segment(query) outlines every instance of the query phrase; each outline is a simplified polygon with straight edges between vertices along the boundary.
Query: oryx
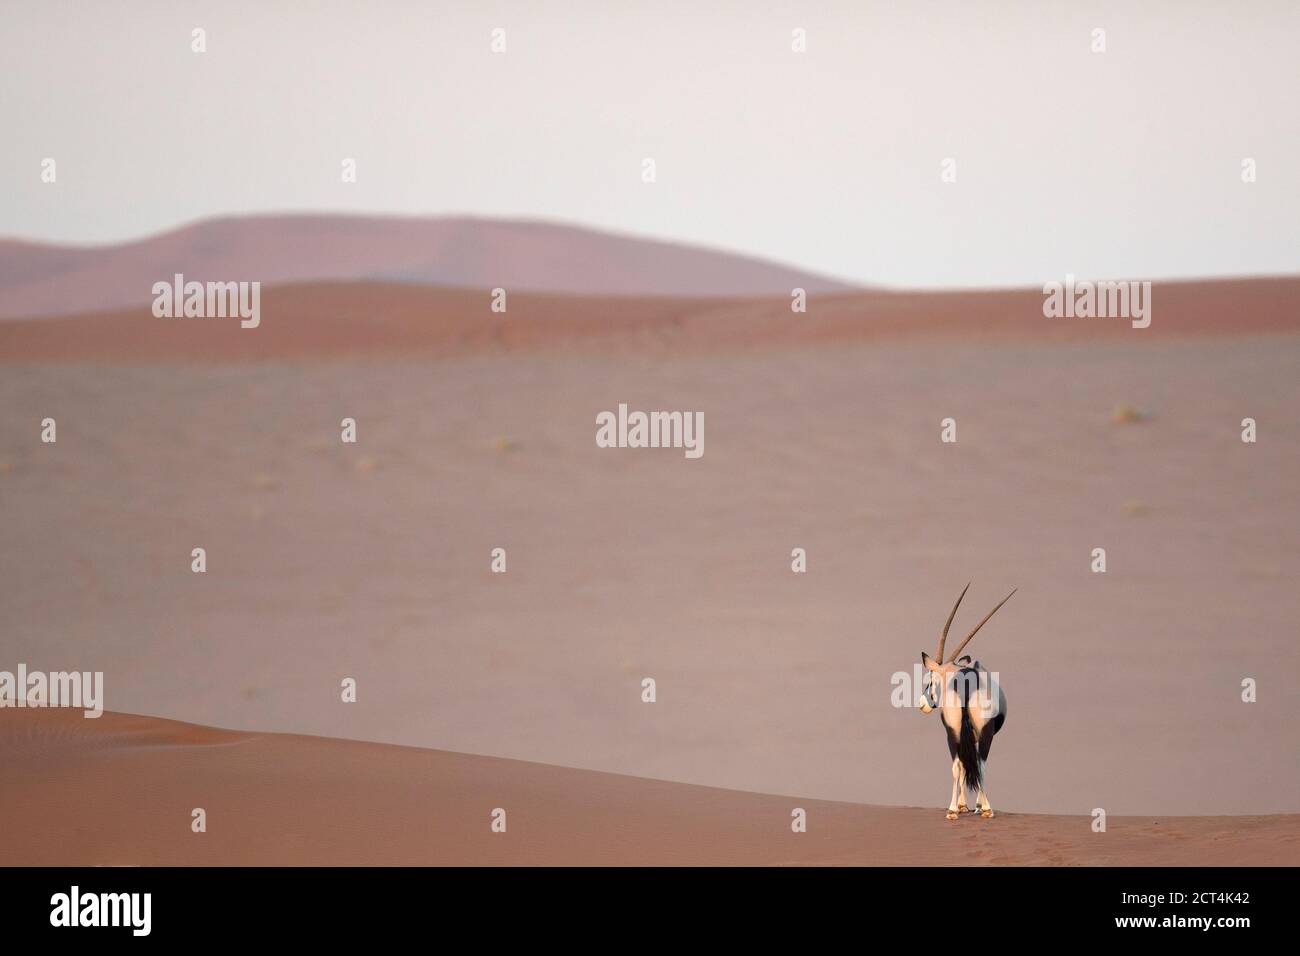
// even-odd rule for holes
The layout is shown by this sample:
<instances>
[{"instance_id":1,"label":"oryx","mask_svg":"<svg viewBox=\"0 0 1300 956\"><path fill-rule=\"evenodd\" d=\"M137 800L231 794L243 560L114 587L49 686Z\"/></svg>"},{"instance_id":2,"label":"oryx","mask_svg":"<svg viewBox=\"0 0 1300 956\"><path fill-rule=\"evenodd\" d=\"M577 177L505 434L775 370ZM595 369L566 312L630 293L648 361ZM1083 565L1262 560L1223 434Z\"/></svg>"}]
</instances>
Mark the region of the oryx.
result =
<instances>
[{"instance_id":1,"label":"oryx","mask_svg":"<svg viewBox=\"0 0 1300 956\"><path fill-rule=\"evenodd\" d=\"M952 765L952 793L946 819L955 820L967 809L965 790L969 788L976 796L976 805L984 818L995 816L988 801L985 783L985 765L993 739L1006 721L1007 703L994 674L984 669L979 661L972 662L969 656L958 659L960 653L980 629L1015 592L1008 595L964 638L945 663L944 652L947 635L958 608L969 587L969 583L959 596L943 628L936 655L932 658L922 651L923 694L918 703L924 714L938 708L945 728Z\"/></svg>"}]
</instances>

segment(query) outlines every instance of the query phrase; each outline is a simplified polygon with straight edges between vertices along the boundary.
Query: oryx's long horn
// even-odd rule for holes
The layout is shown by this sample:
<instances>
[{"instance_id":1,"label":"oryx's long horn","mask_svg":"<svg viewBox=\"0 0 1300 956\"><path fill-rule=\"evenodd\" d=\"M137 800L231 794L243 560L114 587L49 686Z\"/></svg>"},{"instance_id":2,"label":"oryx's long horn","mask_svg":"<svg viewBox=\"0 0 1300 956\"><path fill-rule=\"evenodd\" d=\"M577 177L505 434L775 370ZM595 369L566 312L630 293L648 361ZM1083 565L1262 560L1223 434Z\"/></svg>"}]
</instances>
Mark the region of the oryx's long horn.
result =
<instances>
[{"instance_id":1,"label":"oryx's long horn","mask_svg":"<svg viewBox=\"0 0 1300 956\"><path fill-rule=\"evenodd\" d=\"M963 649L982 627L1010 598L1019 589L1013 589L1013 591L988 613L984 618L970 633L953 652L952 656L949 660L955 660Z\"/></svg>"},{"instance_id":2,"label":"oryx's long horn","mask_svg":"<svg viewBox=\"0 0 1300 956\"><path fill-rule=\"evenodd\" d=\"M936 656L936 662L940 664L944 663L944 649L949 630L958 608L970 586L969 582L959 596L944 626L941 636Z\"/></svg>"}]
</instances>

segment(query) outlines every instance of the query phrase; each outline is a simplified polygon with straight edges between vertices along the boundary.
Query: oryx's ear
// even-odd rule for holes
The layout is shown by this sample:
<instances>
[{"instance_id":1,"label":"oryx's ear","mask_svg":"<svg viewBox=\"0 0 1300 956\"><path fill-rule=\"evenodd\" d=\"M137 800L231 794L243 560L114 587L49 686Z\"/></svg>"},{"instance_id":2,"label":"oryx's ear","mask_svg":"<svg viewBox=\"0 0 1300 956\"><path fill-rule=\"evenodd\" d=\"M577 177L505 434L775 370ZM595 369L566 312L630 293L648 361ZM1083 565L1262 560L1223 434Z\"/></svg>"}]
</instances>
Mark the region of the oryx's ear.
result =
<instances>
[{"instance_id":1,"label":"oryx's ear","mask_svg":"<svg viewBox=\"0 0 1300 956\"><path fill-rule=\"evenodd\" d=\"M922 652L922 661L924 665L928 670L935 671L939 670L939 663L926 652Z\"/></svg>"},{"instance_id":2,"label":"oryx's ear","mask_svg":"<svg viewBox=\"0 0 1300 956\"><path fill-rule=\"evenodd\" d=\"M964 666L970 666L972 659L970 655L965 655L959 659L955 662Z\"/></svg>"}]
</instances>

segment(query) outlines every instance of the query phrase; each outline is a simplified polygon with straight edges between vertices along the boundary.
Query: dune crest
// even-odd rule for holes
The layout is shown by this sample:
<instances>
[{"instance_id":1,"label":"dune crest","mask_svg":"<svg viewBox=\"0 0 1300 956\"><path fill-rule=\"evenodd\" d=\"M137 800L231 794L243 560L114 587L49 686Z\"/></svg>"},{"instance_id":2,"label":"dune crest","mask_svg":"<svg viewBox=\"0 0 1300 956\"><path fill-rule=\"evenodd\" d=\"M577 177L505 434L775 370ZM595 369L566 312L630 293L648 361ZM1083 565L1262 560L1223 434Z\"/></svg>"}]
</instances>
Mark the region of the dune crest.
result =
<instances>
[{"instance_id":1,"label":"dune crest","mask_svg":"<svg viewBox=\"0 0 1300 956\"><path fill-rule=\"evenodd\" d=\"M1092 833L1088 816L1004 814L989 822L974 817L949 824L938 809L873 807L710 788L465 754L280 734L235 734L162 719L110 713L92 722L62 710L10 710L0 713L0 755L5 761L7 784L0 792L0 818L24 821L0 842L0 865L300 865L439 864L606 865L994 864L1295 865L1300 859L1300 815L1111 819L1107 834ZM809 822L807 833L791 832L791 811L804 808ZM199 806L206 812L207 831L193 833L190 813ZM506 811L506 833L491 832L492 812ZM69 739L80 744L52 755L44 745Z\"/></svg>"},{"instance_id":2,"label":"dune crest","mask_svg":"<svg viewBox=\"0 0 1300 956\"><path fill-rule=\"evenodd\" d=\"M156 318L147 306L104 313L0 322L0 360L126 362L429 358L558 350L682 356L791 347L916 340L950 340L1017 345L1108 342L1136 345L1188 336L1300 333L1300 279L1275 278L1162 284L1157 291L1157 315L1150 328L1133 330L1125 319L1042 317L1042 293L1033 289L954 292L864 292L815 298L806 314L792 314L788 298L571 297L521 293L509 295L507 313L491 312L489 291L361 282L301 284L268 289L263 293L261 325L244 329L237 318Z\"/></svg>"}]
</instances>

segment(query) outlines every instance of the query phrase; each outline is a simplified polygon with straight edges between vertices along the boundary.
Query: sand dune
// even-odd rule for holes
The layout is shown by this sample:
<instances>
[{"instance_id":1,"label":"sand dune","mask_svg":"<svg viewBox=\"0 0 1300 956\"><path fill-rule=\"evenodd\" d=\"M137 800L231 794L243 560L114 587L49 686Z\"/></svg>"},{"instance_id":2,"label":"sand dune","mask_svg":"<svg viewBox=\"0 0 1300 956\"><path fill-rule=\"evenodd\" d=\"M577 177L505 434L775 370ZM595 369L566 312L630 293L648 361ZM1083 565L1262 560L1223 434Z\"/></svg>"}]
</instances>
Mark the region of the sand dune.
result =
<instances>
[{"instance_id":1,"label":"sand dune","mask_svg":"<svg viewBox=\"0 0 1300 956\"><path fill-rule=\"evenodd\" d=\"M808 313L792 314L788 299L607 298L517 294L510 297L506 314L489 311L489 292L364 283L320 283L283 287L263 292L261 326L244 330L237 319L155 318L147 307L93 315L0 322L0 360L139 361L231 361L265 359L442 356L562 349L605 350L664 355L939 338L977 343L1023 344L1110 341L1136 345L1188 335L1246 335L1300 331L1300 278L1173 283L1157 288L1155 317L1150 328L1135 331L1125 319L1045 319L1039 290L936 293L863 293L815 298Z\"/></svg>"},{"instance_id":2,"label":"sand dune","mask_svg":"<svg viewBox=\"0 0 1300 956\"><path fill-rule=\"evenodd\" d=\"M1295 475L1299 472L1296 279L1157 286L1153 327L1141 332L1108 320L1046 321L1036 292L818 297L808 315L793 316L784 301L513 298L506 318L488 312L482 293L367 284L312 284L268 292L261 329L127 313L0 324L0 498L6 542L0 550L0 666L104 671L108 708L246 730L300 733L507 757L694 784L863 804L936 804L947 799L946 751L935 719L891 706L891 675L915 665L966 580L978 606L1019 585L1017 597L977 639L977 654L1003 674L1012 712L989 765L995 806L1008 811L1210 814L1295 812L1300 775L1288 694L1300 672ZM593 443L595 413L618 404L702 410L708 419L706 455L690 462L677 450L607 450ZM339 679L358 679L361 703L339 703ZM489 551L509 549L509 574L490 573ZM339 443L342 417L359 421L359 443ZM809 573L790 573L792 547L808 548ZM960 422L955 446L938 441L941 418ZM659 702L640 703L642 677L659 680ZM1259 443L1241 443L1240 421L1258 418ZM58 444L39 442L44 417L58 418ZM1061 703L1058 674L1089 694ZM1109 549L1108 573L1089 570L1094 547ZM191 573L193 547L207 548L208 573ZM1244 678L1259 681L1258 702L1241 701Z\"/></svg>"},{"instance_id":3,"label":"sand dune","mask_svg":"<svg viewBox=\"0 0 1300 956\"><path fill-rule=\"evenodd\" d=\"M716 250L549 223L468 218L413 218L330 215L286 215L213 219L134 242L93 247L51 245L0 239L0 319L93 311L150 303L152 285L179 272L196 281L260 281L265 286L310 280L369 280L463 287L593 295L657 295L686 296L787 294L795 285L813 292L847 291L846 284L759 259Z\"/></svg>"},{"instance_id":4,"label":"sand dune","mask_svg":"<svg viewBox=\"0 0 1300 956\"><path fill-rule=\"evenodd\" d=\"M5 785L0 790L0 816L7 824L0 846L0 865L371 865L538 865L786 865L813 864L910 865L1028 864L1033 865L1293 865L1300 861L1300 816L1112 818L1105 833L1093 833L1087 816L1004 814L990 821L971 816L950 824L938 809L874 807L699 787L525 762L322 738L223 731L165 720L109 713L94 721L64 710L0 710L0 756L5 766ZM791 811L798 806L807 812L807 833L791 832ZM491 832L491 814L496 807L506 810L506 833ZM206 811L207 833L191 832L192 809Z\"/></svg>"}]
</instances>

